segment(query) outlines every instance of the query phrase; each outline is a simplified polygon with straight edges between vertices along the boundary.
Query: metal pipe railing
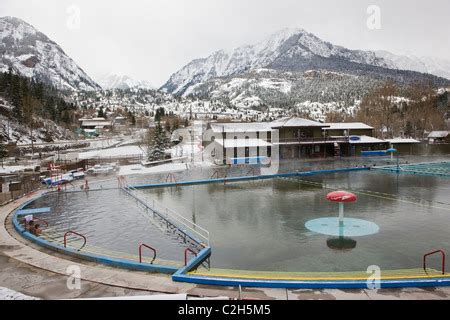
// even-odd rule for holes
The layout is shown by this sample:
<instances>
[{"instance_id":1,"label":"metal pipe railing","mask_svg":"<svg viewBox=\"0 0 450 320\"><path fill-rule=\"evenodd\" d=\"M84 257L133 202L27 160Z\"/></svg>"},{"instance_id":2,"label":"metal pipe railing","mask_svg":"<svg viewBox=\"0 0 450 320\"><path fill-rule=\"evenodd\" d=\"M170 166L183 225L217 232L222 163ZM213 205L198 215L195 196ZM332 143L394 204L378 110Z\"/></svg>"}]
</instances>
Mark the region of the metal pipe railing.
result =
<instances>
[{"instance_id":1,"label":"metal pipe railing","mask_svg":"<svg viewBox=\"0 0 450 320\"><path fill-rule=\"evenodd\" d=\"M426 262L427 257L435 254L440 253L442 258L442 273L444 276L445 272L445 263L446 255L444 251L442 250L438 250L431 252L424 255L423 260L423 267L426 272Z\"/></svg>"},{"instance_id":2,"label":"metal pipe railing","mask_svg":"<svg viewBox=\"0 0 450 320\"><path fill-rule=\"evenodd\" d=\"M149 263L153 264L154 260L155 262L157 252L155 251L157 250L150 246L145 244L141 244L139 247L139 262L142 263L142 248L144 247L152 251L154 255L152 261Z\"/></svg>"},{"instance_id":3,"label":"metal pipe railing","mask_svg":"<svg viewBox=\"0 0 450 320\"><path fill-rule=\"evenodd\" d=\"M187 266L187 257L189 252L190 252L196 256L197 256L197 253L190 248L186 248L184 252L184 258L185 266Z\"/></svg>"},{"instance_id":4,"label":"metal pipe railing","mask_svg":"<svg viewBox=\"0 0 450 320\"><path fill-rule=\"evenodd\" d=\"M129 185L123 188L137 200L142 204L150 209L156 213L182 231L184 228L191 231L195 234L200 237L201 241L206 242L206 245L209 246L210 240L210 236L209 231L186 218L180 214L173 210L159 203L153 199L149 199L148 196L140 192L136 189ZM204 244L200 243L201 244L204 246Z\"/></svg>"},{"instance_id":5,"label":"metal pipe railing","mask_svg":"<svg viewBox=\"0 0 450 320\"><path fill-rule=\"evenodd\" d=\"M167 183L171 182L172 183L176 183L177 181L174 174L173 173L169 173L166 178L165 181Z\"/></svg>"},{"instance_id":6,"label":"metal pipe railing","mask_svg":"<svg viewBox=\"0 0 450 320\"><path fill-rule=\"evenodd\" d=\"M71 230L68 230L64 235L64 246L66 249L67 245L67 237L69 234L73 234L78 236L82 238L83 238L84 242L80 249L77 250L80 251L86 244L87 240L85 236L81 234Z\"/></svg>"},{"instance_id":7,"label":"metal pipe railing","mask_svg":"<svg viewBox=\"0 0 450 320\"><path fill-rule=\"evenodd\" d=\"M349 137L299 137L297 138L280 138L278 139L278 143L294 143L311 142L311 143L315 142L319 143L320 142L347 142L349 141Z\"/></svg>"},{"instance_id":8,"label":"metal pipe railing","mask_svg":"<svg viewBox=\"0 0 450 320\"><path fill-rule=\"evenodd\" d=\"M49 223L45 220L37 217L35 216L33 216L33 220L35 220L45 224L46 229L47 228L49 227Z\"/></svg>"}]
</instances>

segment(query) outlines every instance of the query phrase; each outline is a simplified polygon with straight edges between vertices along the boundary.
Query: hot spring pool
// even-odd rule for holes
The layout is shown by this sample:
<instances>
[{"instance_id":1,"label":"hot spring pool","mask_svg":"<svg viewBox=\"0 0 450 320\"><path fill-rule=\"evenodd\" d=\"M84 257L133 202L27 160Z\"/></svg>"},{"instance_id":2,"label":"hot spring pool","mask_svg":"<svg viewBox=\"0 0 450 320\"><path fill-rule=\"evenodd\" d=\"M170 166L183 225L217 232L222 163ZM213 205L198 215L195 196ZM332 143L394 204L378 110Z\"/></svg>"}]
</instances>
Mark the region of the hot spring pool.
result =
<instances>
[{"instance_id":1,"label":"hot spring pool","mask_svg":"<svg viewBox=\"0 0 450 320\"><path fill-rule=\"evenodd\" d=\"M435 249L448 248L450 244L450 180L438 177L403 175L373 171L341 173L294 178L278 178L267 180L153 189L141 190L153 198L210 231L212 253L210 265L214 268L271 271L314 272L321 271L361 271L374 264L385 270L421 268L423 254ZM91 192L50 194L32 203L27 207L51 207L53 212L39 216L49 222L52 231L63 233L68 230L75 230L87 236L89 244L114 251L135 254L140 243L146 243L157 249L159 258L181 262L186 244L163 225L139 208L134 200L118 189ZM341 189L350 191L358 195L358 202L345 205L345 217L371 221L380 227L376 234L351 238L356 245L353 249L337 250L329 245L331 237L309 231L305 226L308 221L324 217L335 217L339 214L337 204L326 201L326 193ZM440 268L438 259L431 258L430 267Z\"/></svg>"}]
</instances>

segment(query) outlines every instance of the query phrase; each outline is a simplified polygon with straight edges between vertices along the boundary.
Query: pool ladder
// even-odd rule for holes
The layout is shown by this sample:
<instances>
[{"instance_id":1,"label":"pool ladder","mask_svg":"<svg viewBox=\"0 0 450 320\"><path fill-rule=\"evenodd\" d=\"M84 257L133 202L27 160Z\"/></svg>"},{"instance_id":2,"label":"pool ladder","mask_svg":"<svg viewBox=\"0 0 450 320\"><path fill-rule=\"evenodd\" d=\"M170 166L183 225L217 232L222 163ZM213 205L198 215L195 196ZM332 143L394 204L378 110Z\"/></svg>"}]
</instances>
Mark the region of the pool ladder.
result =
<instances>
[{"instance_id":1,"label":"pool ladder","mask_svg":"<svg viewBox=\"0 0 450 320\"><path fill-rule=\"evenodd\" d=\"M64 247L67 248L67 236L70 234L78 236L82 238L84 242L83 245L76 251L80 251L85 247L87 240L85 236L79 233L72 230L68 230L64 235Z\"/></svg>"},{"instance_id":2,"label":"pool ladder","mask_svg":"<svg viewBox=\"0 0 450 320\"><path fill-rule=\"evenodd\" d=\"M145 244L141 244L139 247L139 262L142 263L142 249L145 248L146 248L152 251L153 253L153 258L150 264L154 264L153 263L156 259L156 253L157 255L156 249L150 246Z\"/></svg>"},{"instance_id":3,"label":"pool ladder","mask_svg":"<svg viewBox=\"0 0 450 320\"><path fill-rule=\"evenodd\" d=\"M442 275L445 275L445 263L446 255L444 251L445 250L435 250L437 251L430 252L424 255L423 258L423 268L426 273L427 268L426 267L427 257L433 255L440 253L442 258Z\"/></svg>"}]
</instances>

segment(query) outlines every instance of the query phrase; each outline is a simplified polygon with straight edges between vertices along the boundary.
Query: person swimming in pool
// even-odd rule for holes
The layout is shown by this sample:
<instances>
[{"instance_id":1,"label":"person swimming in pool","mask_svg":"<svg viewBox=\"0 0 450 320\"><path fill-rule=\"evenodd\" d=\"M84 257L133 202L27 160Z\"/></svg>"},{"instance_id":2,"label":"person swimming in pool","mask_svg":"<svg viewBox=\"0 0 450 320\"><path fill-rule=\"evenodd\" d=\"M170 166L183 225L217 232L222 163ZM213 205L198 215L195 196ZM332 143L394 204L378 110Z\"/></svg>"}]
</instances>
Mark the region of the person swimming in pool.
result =
<instances>
[{"instance_id":1,"label":"person swimming in pool","mask_svg":"<svg viewBox=\"0 0 450 320\"><path fill-rule=\"evenodd\" d=\"M39 236L42 232L42 230L40 228L40 224L36 224L36 225L33 226L35 227L30 227L30 231L36 236Z\"/></svg>"},{"instance_id":2,"label":"person swimming in pool","mask_svg":"<svg viewBox=\"0 0 450 320\"><path fill-rule=\"evenodd\" d=\"M34 222L35 221L31 220L27 222L25 222L25 231L32 232L32 230L34 227Z\"/></svg>"},{"instance_id":3,"label":"person swimming in pool","mask_svg":"<svg viewBox=\"0 0 450 320\"><path fill-rule=\"evenodd\" d=\"M31 221L32 223L34 219L33 220L33 215L26 215L24 218L24 223L25 231L29 231L29 227Z\"/></svg>"}]
</instances>

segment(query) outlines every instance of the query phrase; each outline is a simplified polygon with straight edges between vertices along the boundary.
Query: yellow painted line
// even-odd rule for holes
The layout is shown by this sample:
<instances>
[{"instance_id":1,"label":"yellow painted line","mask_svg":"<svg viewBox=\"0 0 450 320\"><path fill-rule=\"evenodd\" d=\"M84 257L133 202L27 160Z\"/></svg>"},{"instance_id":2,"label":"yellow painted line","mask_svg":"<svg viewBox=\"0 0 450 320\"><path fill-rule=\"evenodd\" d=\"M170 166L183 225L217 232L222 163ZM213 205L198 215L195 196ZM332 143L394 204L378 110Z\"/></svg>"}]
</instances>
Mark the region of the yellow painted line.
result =
<instances>
[{"instance_id":1,"label":"yellow painted line","mask_svg":"<svg viewBox=\"0 0 450 320\"><path fill-rule=\"evenodd\" d=\"M213 277L233 278L240 279L270 280L278 280L301 281L356 281L367 280L370 275L363 276L357 277L287 277L279 276L281 277L271 276L243 275L235 274L210 273L196 272L188 273L191 275ZM409 275L401 276L403 275L393 276L381 276L381 280L391 280L414 279L429 279L446 278L450 278L450 274L442 275L430 275L418 274L416 275Z\"/></svg>"},{"instance_id":2,"label":"yellow painted line","mask_svg":"<svg viewBox=\"0 0 450 320\"><path fill-rule=\"evenodd\" d=\"M80 252L95 255L102 255L107 257L123 259L131 261L139 261L139 256L110 250L90 245L88 245L81 249ZM163 265L170 265L180 267L184 264L181 262L156 258L154 262L155 263ZM46 240L61 246L65 243L62 241L61 237L57 237L61 240L57 240L53 238L48 237L48 235L41 236ZM79 250L79 247L73 246L71 244L76 241L82 239L75 238L73 242L68 238L68 248L75 250ZM150 263L152 259L147 257L143 257L143 262L147 262Z\"/></svg>"}]
</instances>

